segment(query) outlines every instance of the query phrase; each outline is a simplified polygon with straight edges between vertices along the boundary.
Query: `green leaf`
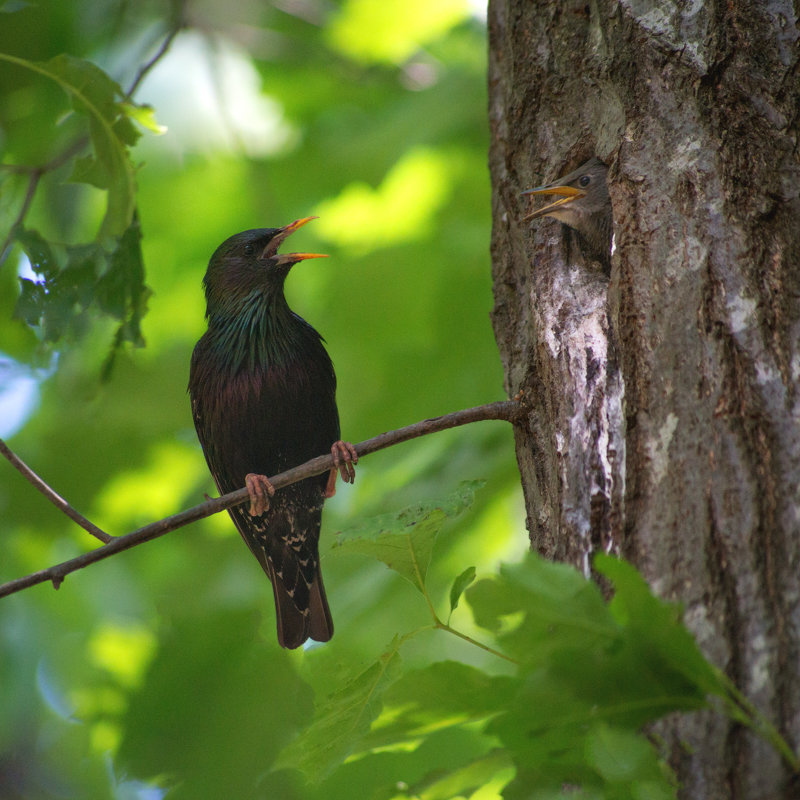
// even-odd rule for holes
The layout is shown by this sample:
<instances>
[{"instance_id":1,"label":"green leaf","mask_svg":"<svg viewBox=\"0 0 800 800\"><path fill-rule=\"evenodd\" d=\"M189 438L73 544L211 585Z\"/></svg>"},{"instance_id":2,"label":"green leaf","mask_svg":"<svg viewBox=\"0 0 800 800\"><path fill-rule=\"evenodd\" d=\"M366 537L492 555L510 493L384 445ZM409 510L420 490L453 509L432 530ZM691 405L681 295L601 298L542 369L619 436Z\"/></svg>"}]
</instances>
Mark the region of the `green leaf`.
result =
<instances>
[{"instance_id":1,"label":"green leaf","mask_svg":"<svg viewBox=\"0 0 800 800\"><path fill-rule=\"evenodd\" d=\"M161 135L167 132L167 127L158 123L155 117L155 110L150 106L145 104L139 105L129 102L123 102L120 105L125 114L144 128L157 135Z\"/></svg>"},{"instance_id":2,"label":"green leaf","mask_svg":"<svg viewBox=\"0 0 800 800\"><path fill-rule=\"evenodd\" d=\"M357 748L368 732L373 721L380 713L382 695L395 678L399 670L400 658L398 651L402 640L396 636L378 660L316 706L313 722L281 754L276 763L277 768L295 768L302 771L315 782L322 780L327 774Z\"/></svg>"},{"instance_id":3,"label":"green leaf","mask_svg":"<svg viewBox=\"0 0 800 800\"><path fill-rule=\"evenodd\" d=\"M649 745L638 733L643 725L673 711L707 708L707 694L717 686L708 678L710 668L681 624L676 610L655 598L639 574L629 565L609 559L599 559L598 569L615 582L616 596L610 604L604 602L598 588L573 568L549 563L531 554L520 564L502 567L499 577L480 581L465 592L478 623L496 632L503 649L520 661L520 689L504 710L489 723L486 731L498 735L517 766L517 776L503 793L509 798L529 797L532 784L552 793L568 782L590 795L596 791L603 797L673 797L674 789Z\"/></svg>"},{"instance_id":4,"label":"green leaf","mask_svg":"<svg viewBox=\"0 0 800 800\"><path fill-rule=\"evenodd\" d=\"M75 110L89 117L89 131L98 166L105 174L105 184L108 192L107 207L98 236L120 236L130 225L134 211L136 190L133 167L127 152L127 146L134 144L139 135L123 115L117 99L124 95L118 84L93 63L63 54L37 66L59 83L70 96Z\"/></svg>"},{"instance_id":5,"label":"green leaf","mask_svg":"<svg viewBox=\"0 0 800 800\"><path fill-rule=\"evenodd\" d=\"M338 533L333 547L341 548L346 552L359 553L372 556L400 574L424 594L426 575L436 537L448 519L456 517L472 505L475 491L484 485L482 481L469 481L462 483L454 493L438 501L416 504L400 511L374 517L361 525Z\"/></svg>"},{"instance_id":6,"label":"green leaf","mask_svg":"<svg viewBox=\"0 0 800 800\"><path fill-rule=\"evenodd\" d=\"M507 676L491 675L475 667L453 661L440 661L423 668L409 671L395 682L386 693L384 700L384 712L376 722L369 738L370 746L383 746L393 742L417 737L426 730L440 730L449 726L456 726L487 719L509 704L520 689L520 679Z\"/></svg>"},{"instance_id":7,"label":"green leaf","mask_svg":"<svg viewBox=\"0 0 800 800\"><path fill-rule=\"evenodd\" d=\"M73 170L69 180L74 183L85 183L101 189L107 189L109 176L102 164L92 155L88 155L82 157L76 158L73 166Z\"/></svg>"},{"instance_id":8,"label":"green leaf","mask_svg":"<svg viewBox=\"0 0 800 800\"><path fill-rule=\"evenodd\" d=\"M16 234L16 238L22 247L29 261L34 272L42 276L45 280L52 279L56 276L59 270L58 260L51 246L37 231L29 229L19 229Z\"/></svg>"},{"instance_id":9,"label":"green leaf","mask_svg":"<svg viewBox=\"0 0 800 800\"><path fill-rule=\"evenodd\" d=\"M694 639L681 621L681 609L678 605L665 603L654 596L644 579L633 566L621 560L600 553L593 562L596 570L613 582L615 593L608 607L616 619L635 635L642 657L674 670L702 693L728 697L728 691L711 665L702 654Z\"/></svg>"},{"instance_id":10,"label":"green leaf","mask_svg":"<svg viewBox=\"0 0 800 800\"><path fill-rule=\"evenodd\" d=\"M499 578L483 580L466 589L466 596L477 624L496 633L505 650L517 659L531 664L547 662L554 650L562 650L567 646L582 649L614 642L618 639L619 629L608 609L597 586L572 567L549 562L530 553L520 564L502 566ZM531 647L531 641L537 641L536 647Z\"/></svg>"},{"instance_id":11,"label":"green leaf","mask_svg":"<svg viewBox=\"0 0 800 800\"><path fill-rule=\"evenodd\" d=\"M479 790L486 789L489 784L498 784L498 789L514 775L514 767L507 753L501 749L496 749L485 756L474 760L465 766L451 771L443 777L437 774L435 779L422 782L411 787L412 796L421 800L449 800L460 797L468 797Z\"/></svg>"},{"instance_id":12,"label":"green leaf","mask_svg":"<svg viewBox=\"0 0 800 800\"><path fill-rule=\"evenodd\" d=\"M587 737L586 748L587 762L597 770L604 780L610 783L623 783L638 780L659 777L660 769L655 753L646 740L630 731L619 729L601 723L594 726Z\"/></svg>"},{"instance_id":13,"label":"green leaf","mask_svg":"<svg viewBox=\"0 0 800 800\"><path fill-rule=\"evenodd\" d=\"M136 346L142 346L141 321L146 311L150 290L144 283L145 274L141 251L141 235L138 220L134 219L121 238L108 241L111 249L107 250L98 243L53 247L36 231L26 229L19 232L17 238L28 256L34 271L43 278L41 283L22 280L22 289L14 314L32 327L39 327L43 341L55 343L68 334L76 338L84 332L87 322L86 313L92 305L119 321L112 357L119 345L126 341Z\"/></svg>"},{"instance_id":14,"label":"green leaf","mask_svg":"<svg viewBox=\"0 0 800 800\"><path fill-rule=\"evenodd\" d=\"M43 286L35 282L28 279L20 279L20 283L21 291L16 303L13 314L14 318L21 320L30 326L35 326L40 323L46 298Z\"/></svg>"},{"instance_id":15,"label":"green leaf","mask_svg":"<svg viewBox=\"0 0 800 800\"><path fill-rule=\"evenodd\" d=\"M470 566L463 571L454 581L451 587L449 598L450 602L450 611L453 612L458 605L461 596L466 588L475 580L476 574L476 570L474 566Z\"/></svg>"},{"instance_id":16,"label":"green leaf","mask_svg":"<svg viewBox=\"0 0 800 800\"><path fill-rule=\"evenodd\" d=\"M101 69L91 62L65 54L58 55L46 62L35 62L0 52L0 58L35 72L56 82L69 96L74 109L88 118L90 140L94 153L94 162L89 170L87 163L77 170L77 175L91 175L91 184L107 189L107 206L98 235L100 239L121 236L132 222L135 204L136 189L133 166L126 149L138 139L139 133L124 113L118 99L124 97L121 88Z\"/></svg>"}]
</instances>

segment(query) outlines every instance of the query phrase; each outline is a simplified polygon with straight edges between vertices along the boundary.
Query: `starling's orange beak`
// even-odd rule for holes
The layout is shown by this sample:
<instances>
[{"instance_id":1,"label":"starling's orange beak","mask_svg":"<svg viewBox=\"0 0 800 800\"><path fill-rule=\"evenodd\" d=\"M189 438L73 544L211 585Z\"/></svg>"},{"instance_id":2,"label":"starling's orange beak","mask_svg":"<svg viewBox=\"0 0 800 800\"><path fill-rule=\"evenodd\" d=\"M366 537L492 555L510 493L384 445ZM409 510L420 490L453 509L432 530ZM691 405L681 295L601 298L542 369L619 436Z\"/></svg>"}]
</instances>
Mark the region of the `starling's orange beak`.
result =
<instances>
[{"instance_id":1,"label":"starling's orange beak","mask_svg":"<svg viewBox=\"0 0 800 800\"><path fill-rule=\"evenodd\" d=\"M321 258L329 257L328 254L304 253L292 253L285 255L291 256L292 260L299 261L308 259Z\"/></svg>"},{"instance_id":2,"label":"starling's orange beak","mask_svg":"<svg viewBox=\"0 0 800 800\"><path fill-rule=\"evenodd\" d=\"M528 221L547 214L556 208L565 205L585 196L586 192L567 185L550 184L534 188L523 192L522 195L560 195L561 198L540 208L525 216L522 221Z\"/></svg>"},{"instance_id":3,"label":"starling's orange beak","mask_svg":"<svg viewBox=\"0 0 800 800\"><path fill-rule=\"evenodd\" d=\"M302 253L288 253L284 254L279 254L272 257L275 262L279 264L293 264L303 260L328 257L328 254Z\"/></svg>"},{"instance_id":4,"label":"starling's orange beak","mask_svg":"<svg viewBox=\"0 0 800 800\"><path fill-rule=\"evenodd\" d=\"M300 228L316 218L314 215L309 217L301 218L281 228L277 234L273 237L265 248L261 255L261 259L275 258L277 253L277 249L286 238ZM293 253L277 255L277 261L282 264L293 263L306 259L328 257L324 254L302 253Z\"/></svg>"},{"instance_id":5,"label":"starling's orange beak","mask_svg":"<svg viewBox=\"0 0 800 800\"><path fill-rule=\"evenodd\" d=\"M283 238L284 238L311 221L318 218L315 216L308 216L310 217L301 218L285 226L281 229Z\"/></svg>"}]
</instances>

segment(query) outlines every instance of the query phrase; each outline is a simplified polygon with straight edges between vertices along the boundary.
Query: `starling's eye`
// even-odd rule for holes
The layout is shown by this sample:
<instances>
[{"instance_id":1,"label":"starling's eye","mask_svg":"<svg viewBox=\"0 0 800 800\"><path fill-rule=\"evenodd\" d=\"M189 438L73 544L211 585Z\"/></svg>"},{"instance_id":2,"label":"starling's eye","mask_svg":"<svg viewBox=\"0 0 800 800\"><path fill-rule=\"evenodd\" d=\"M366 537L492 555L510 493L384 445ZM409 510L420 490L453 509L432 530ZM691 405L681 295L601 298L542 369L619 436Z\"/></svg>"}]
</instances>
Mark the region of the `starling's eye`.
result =
<instances>
[{"instance_id":1,"label":"starling's eye","mask_svg":"<svg viewBox=\"0 0 800 800\"><path fill-rule=\"evenodd\" d=\"M255 251L254 245L249 243L245 245L244 249L244 253L247 255L253 255Z\"/></svg>"},{"instance_id":2,"label":"starling's eye","mask_svg":"<svg viewBox=\"0 0 800 800\"><path fill-rule=\"evenodd\" d=\"M585 175L580 178L578 182L580 187L584 187L588 186L591 181L591 177L587 175Z\"/></svg>"}]
</instances>

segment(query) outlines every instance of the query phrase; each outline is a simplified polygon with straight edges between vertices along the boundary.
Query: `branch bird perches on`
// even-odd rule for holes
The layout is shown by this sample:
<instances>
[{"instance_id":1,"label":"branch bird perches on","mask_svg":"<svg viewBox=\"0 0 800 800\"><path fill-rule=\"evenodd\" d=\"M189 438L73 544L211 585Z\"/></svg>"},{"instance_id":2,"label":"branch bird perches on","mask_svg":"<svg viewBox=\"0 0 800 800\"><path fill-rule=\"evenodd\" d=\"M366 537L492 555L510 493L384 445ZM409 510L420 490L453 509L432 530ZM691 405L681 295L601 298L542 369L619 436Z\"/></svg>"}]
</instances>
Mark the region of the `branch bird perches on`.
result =
<instances>
[{"instance_id":1,"label":"branch bird perches on","mask_svg":"<svg viewBox=\"0 0 800 800\"><path fill-rule=\"evenodd\" d=\"M245 487L152 523L125 535L111 536L101 531L110 540L102 546L63 562L0 585L0 598L50 580L57 589L66 575L118 553L149 541L191 523L249 501L251 496ZM502 420L514 423L524 411L524 407L516 401L499 401L424 420L402 428L383 433L354 445L359 458L391 446L428 434L484 420ZM309 477L329 472L334 465L333 455L328 454L315 458L275 476L270 476L270 481L277 490ZM0 439L0 452L35 486L71 518L85 520L29 468ZM79 520L75 520L84 528L89 529ZM73 513L68 513L65 507L69 507Z\"/></svg>"}]
</instances>

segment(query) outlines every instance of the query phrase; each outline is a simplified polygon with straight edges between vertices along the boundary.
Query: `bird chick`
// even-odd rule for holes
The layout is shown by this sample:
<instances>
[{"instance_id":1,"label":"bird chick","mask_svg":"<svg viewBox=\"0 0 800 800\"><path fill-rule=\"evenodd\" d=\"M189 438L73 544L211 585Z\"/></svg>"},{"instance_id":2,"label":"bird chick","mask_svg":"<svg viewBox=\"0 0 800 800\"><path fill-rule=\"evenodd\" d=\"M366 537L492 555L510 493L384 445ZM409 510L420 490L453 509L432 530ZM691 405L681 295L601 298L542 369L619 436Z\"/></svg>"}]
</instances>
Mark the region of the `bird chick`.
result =
<instances>
[{"instance_id":1,"label":"bird chick","mask_svg":"<svg viewBox=\"0 0 800 800\"><path fill-rule=\"evenodd\" d=\"M527 221L546 216L554 217L564 224L577 231L586 246L587 254L606 265L610 264L612 228L612 208L606 180L607 166L595 156L572 172L550 183L524 191L522 195L557 195L558 199L526 215L523 219Z\"/></svg>"},{"instance_id":2,"label":"bird chick","mask_svg":"<svg viewBox=\"0 0 800 800\"><path fill-rule=\"evenodd\" d=\"M345 482L354 481L357 455L352 445L340 440L335 371L318 332L288 307L283 286L291 268L301 261L324 256L312 253L276 253L285 238L314 218L310 216L280 228L251 229L230 237L213 253L204 278L208 328L195 347L191 361L189 387L194 424L208 465L220 493L228 493L247 485L251 507L237 506L229 510L233 522L272 583L276 609L278 642L284 647L297 648L309 638L326 642L333 636L333 624L320 572L318 549L323 501L334 494L337 470L294 483L276 492L268 478L330 450Z\"/></svg>"}]
</instances>

